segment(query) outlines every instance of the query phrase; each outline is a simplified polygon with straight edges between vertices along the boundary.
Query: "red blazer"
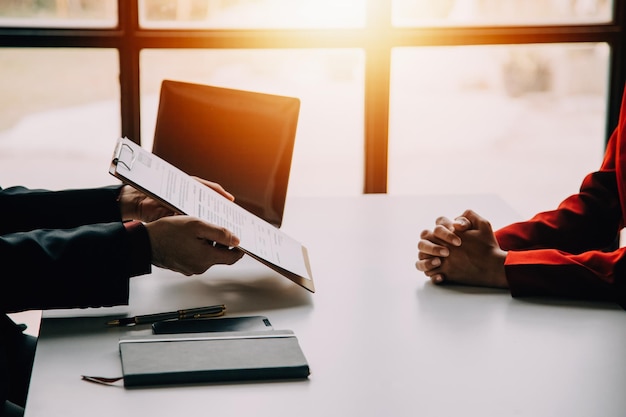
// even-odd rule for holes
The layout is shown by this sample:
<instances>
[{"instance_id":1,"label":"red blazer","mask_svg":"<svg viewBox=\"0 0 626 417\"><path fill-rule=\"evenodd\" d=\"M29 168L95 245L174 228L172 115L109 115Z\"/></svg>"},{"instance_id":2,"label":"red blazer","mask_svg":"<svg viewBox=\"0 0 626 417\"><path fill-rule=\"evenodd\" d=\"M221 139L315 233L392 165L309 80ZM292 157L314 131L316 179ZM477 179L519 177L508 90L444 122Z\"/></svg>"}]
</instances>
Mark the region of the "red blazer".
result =
<instances>
[{"instance_id":1,"label":"red blazer","mask_svg":"<svg viewBox=\"0 0 626 417\"><path fill-rule=\"evenodd\" d=\"M584 179L579 192L563 201L556 210L540 213L528 221L509 225L495 232L501 248L508 251L505 263L506 275L512 295L516 297L539 295L558 296L585 299L615 301L626 309L626 248L611 249L625 223L626 189L626 92L623 99L618 126L611 135L602 165L599 171L590 174Z\"/></svg>"}]
</instances>

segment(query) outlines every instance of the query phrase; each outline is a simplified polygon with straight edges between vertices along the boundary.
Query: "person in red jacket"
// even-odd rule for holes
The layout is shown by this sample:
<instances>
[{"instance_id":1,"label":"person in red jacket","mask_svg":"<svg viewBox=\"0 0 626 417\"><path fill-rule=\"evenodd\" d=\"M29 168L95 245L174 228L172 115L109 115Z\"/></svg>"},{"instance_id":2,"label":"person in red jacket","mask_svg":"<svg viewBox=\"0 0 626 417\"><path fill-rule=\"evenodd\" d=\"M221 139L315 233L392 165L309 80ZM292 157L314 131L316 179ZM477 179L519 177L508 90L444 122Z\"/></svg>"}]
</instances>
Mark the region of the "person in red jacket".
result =
<instances>
[{"instance_id":1,"label":"person in red jacket","mask_svg":"<svg viewBox=\"0 0 626 417\"><path fill-rule=\"evenodd\" d=\"M599 170L585 177L578 193L567 198L554 210L537 214L528 221L511 224L494 232L488 220L470 210L455 219L439 217L433 230L424 230L420 236L416 268L424 273L436 284L448 282L470 285L508 288L514 297L535 296L550 296L615 302L626 309L626 247L615 248L619 234L625 224L626 194L626 93L623 98L619 122L609 140L602 165Z\"/></svg>"}]
</instances>

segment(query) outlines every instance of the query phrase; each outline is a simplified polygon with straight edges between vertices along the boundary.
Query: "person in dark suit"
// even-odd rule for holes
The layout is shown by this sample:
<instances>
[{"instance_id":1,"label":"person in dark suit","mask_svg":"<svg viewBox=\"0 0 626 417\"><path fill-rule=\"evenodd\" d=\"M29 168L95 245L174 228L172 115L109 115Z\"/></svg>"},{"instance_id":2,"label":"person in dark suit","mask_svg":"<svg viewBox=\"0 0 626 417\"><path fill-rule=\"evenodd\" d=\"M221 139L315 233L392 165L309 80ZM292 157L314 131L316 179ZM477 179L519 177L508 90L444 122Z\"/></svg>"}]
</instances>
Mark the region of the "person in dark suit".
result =
<instances>
[{"instance_id":1,"label":"person in dark suit","mask_svg":"<svg viewBox=\"0 0 626 417\"><path fill-rule=\"evenodd\" d=\"M6 314L35 309L102 307L128 304L129 278L150 273L152 264L188 275L201 274L215 264L234 264L244 253L236 247L240 240L228 230L189 216L176 215L156 201L128 185L88 189L54 191L29 189L22 187L0 189L0 301L0 417L21 416L25 404L36 339L23 333L23 328L15 324ZM197 179L232 201L232 196L217 184Z\"/></svg>"}]
</instances>

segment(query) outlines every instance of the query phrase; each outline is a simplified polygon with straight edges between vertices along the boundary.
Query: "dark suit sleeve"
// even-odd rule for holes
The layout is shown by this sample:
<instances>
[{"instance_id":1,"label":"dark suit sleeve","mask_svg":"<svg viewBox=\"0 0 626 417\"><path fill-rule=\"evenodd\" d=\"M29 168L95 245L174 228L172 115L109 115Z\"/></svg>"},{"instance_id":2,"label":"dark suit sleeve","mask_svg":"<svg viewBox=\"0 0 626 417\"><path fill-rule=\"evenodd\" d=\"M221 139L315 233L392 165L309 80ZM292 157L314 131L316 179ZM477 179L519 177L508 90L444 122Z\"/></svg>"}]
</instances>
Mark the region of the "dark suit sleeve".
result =
<instances>
[{"instance_id":1,"label":"dark suit sleeve","mask_svg":"<svg viewBox=\"0 0 626 417\"><path fill-rule=\"evenodd\" d=\"M93 189L60 191L30 190L23 187L16 187L0 190L0 307L4 313L32 309L91 307L126 304L128 300L129 277L150 272L150 243L144 226L137 222L125 224L121 222L118 199L120 186Z\"/></svg>"},{"instance_id":2,"label":"dark suit sleeve","mask_svg":"<svg viewBox=\"0 0 626 417\"><path fill-rule=\"evenodd\" d=\"M99 188L55 191L29 189L22 187L13 187L0 190L0 235L14 232L41 229L65 229L87 224L121 221L119 205L117 201L121 186L111 186Z\"/></svg>"},{"instance_id":3,"label":"dark suit sleeve","mask_svg":"<svg viewBox=\"0 0 626 417\"><path fill-rule=\"evenodd\" d=\"M5 313L31 309L94 307L127 304L129 292L129 277L150 272L149 251L149 240L144 227L135 227L132 232L120 222L81 226L71 229L44 229L0 235L0 259L3 271L0 293L0 304ZM144 250L143 262L137 270L136 249Z\"/></svg>"}]
</instances>

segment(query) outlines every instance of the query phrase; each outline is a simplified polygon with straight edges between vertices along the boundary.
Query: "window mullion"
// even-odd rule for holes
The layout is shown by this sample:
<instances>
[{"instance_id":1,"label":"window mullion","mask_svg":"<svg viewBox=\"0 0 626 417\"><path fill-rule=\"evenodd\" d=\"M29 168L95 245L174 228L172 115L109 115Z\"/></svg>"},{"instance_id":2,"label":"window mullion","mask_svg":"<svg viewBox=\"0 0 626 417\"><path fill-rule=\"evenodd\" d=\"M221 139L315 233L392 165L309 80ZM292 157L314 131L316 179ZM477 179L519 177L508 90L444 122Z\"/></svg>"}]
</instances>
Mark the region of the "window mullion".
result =
<instances>
[{"instance_id":1,"label":"window mullion","mask_svg":"<svg viewBox=\"0 0 626 417\"><path fill-rule=\"evenodd\" d=\"M388 141L390 82L391 50L390 36L391 30L391 0L368 0L367 13L367 25L366 30L368 37L365 47L365 92L364 115L364 193L387 193L388 162Z\"/></svg>"},{"instance_id":2,"label":"window mullion","mask_svg":"<svg viewBox=\"0 0 626 417\"><path fill-rule=\"evenodd\" d=\"M139 57L140 49L137 42L137 33L139 29L138 16L138 0L118 0L119 24L123 34L118 48L119 52L121 103L120 102L121 112L122 130L121 134L141 145L140 104L140 78Z\"/></svg>"}]
</instances>

